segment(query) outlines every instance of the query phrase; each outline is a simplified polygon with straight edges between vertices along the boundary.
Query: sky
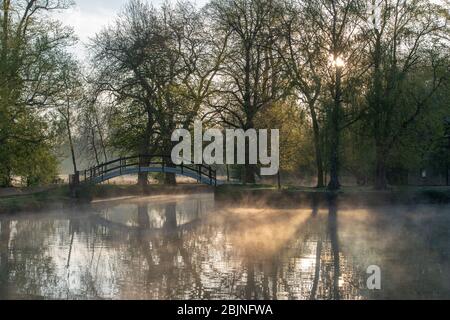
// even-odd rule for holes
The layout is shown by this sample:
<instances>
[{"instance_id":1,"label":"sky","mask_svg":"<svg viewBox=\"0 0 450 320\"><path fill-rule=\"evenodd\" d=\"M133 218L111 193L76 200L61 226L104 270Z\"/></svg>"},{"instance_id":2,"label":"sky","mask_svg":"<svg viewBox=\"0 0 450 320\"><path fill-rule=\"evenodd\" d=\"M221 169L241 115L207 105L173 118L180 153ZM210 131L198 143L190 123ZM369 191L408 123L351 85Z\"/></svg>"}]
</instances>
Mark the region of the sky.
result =
<instances>
[{"instance_id":1,"label":"sky","mask_svg":"<svg viewBox=\"0 0 450 320\"><path fill-rule=\"evenodd\" d=\"M75 0L75 4L73 7L58 14L58 18L66 25L73 27L75 33L79 39L79 44L73 49L75 54L81 59L85 58L86 54L86 50L84 46L92 37L110 23L113 22L116 15L120 12L127 2L127 0ZM146 0L156 6L161 5L165 0ZM207 0L190 0L198 5L204 4Z\"/></svg>"},{"instance_id":2,"label":"sky","mask_svg":"<svg viewBox=\"0 0 450 320\"><path fill-rule=\"evenodd\" d=\"M114 21L114 19L126 4L128 0L75 0L75 5L70 9L58 14L58 18L66 24L72 26L76 34L80 40L78 44L73 50L80 60L83 60L86 56L86 50L84 46L89 40L89 38L95 36L95 34L102 30L103 27ZM156 6L161 5L165 0L146 0ZM200 6L205 4L208 0L188 0ZM442 0L431 0L437 3L442 2ZM166 0L174 3L177 0Z\"/></svg>"}]
</instances>

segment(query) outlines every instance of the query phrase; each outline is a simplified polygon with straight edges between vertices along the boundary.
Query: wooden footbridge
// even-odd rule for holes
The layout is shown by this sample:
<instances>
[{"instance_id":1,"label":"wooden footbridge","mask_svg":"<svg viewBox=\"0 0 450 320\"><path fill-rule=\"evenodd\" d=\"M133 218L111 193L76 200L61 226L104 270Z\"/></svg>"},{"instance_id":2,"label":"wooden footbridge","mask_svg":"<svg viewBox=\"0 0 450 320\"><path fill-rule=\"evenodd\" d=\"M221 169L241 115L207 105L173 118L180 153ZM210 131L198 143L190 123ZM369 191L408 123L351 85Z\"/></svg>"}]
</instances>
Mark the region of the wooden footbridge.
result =
<instances>
[{"instance_id":1,"label":"wooden footbridge","mask_svg":"<svg viewBox=\"0 0 450 320\"><path fill-rule=\"evenodd\" d=\"M143 173L170 173L195 179L200 183L215 186L219 184L216 171L213 167L208 165L186 164L176 165L172 163L170 156L162 155L136 155L138 156L123 157L91 167L89 169L78 172L77 175L72 175L69 180L71 185L76 184L98 184L120 176Z\"/></svg>"}]
</instances>

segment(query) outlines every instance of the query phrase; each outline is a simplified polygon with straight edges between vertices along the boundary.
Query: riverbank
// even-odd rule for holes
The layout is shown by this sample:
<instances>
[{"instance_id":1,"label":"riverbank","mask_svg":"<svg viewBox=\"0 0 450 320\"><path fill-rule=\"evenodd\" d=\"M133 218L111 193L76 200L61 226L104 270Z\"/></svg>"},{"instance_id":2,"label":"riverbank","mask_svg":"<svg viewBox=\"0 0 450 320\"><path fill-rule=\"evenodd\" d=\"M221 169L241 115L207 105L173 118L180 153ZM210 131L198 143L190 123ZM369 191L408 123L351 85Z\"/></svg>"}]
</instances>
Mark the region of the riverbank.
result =
<instances>
[{"instance_id":1,"label":"riverbank","mask_svg":"<svg viewBox=\"0 0 450 320\"><path fill-rule=\"evenodd\" d=\"M14 193L10 192L6 195L0 197L0 214L10 214L29 211L56 210L82 203L94 200L111 199L116 199L126 197L146 196L157 195L193 194L197 193L212 192L214 191L212 187L203 185L181 184L176 186L154 185L149 185L143 191L142 187L135 185L110 185L106 184L80 190L79 194L80 198L74 198L68 186L61 186L50 188L31 190L18 190Z\"/></svg>"},{"instance_id":2,"label":"riverbank","mask_svg":"<svg viewBox=\"0 0 450 320\"><path fill-rule=\"evenodd\" d=\"M74 199L70 197L69 187L65 186L60 186L49 189L40 190L33 192L30 191L18 192L12 195L0 196L0 214L6 214L29 211L34 211L55 209L59 209L74 202Z\"/></svg>"},{"instance_id":3,"label":"riverbank","mask_svg":"<svg viewBox=\"0 0 450 320\"><path fill-rule=\"evenodd\" d=\"M160 195L191 194L209 192L214 192L216 200L226 202L231 206L234 204L263 205L278 207L292 207L304 205L310 206L311 204L319 206L326 205L331 198L337 198L342 205L346 204L354 206L370 206L396 204L412 205L416 204L429 203L441 204L450 203L450 187L398 187L385 191L376 191L371 188L351 187L345 187L337 193L331 193L324 189L300 187L285 187L279 191L275 186L267 185L225 185L214 188L208 186L187 184L175 186L150 185L144 189L136 185L99 185L84 191L84 200L73 198L68 186L59 186L45 191L4 196L0 196L0 214L8 214L26 211L34 211L59 209L77 204L83 201L154 195Z\"/></svg>"},{"instance_id":4,"label":"riverbank","mask_svg":"<svg viewBox=\"0 0 450 320\"><path fill-rule=\"evenodd\" d=\"M283 207L289 207L303 205L309 206L313 204L318 206L327 205L330 199L337 199L341 205L362 206L371 206L397 204L411 205L418 204L443 204L450 203L450 187L392 187L388 190L384 191L379 191L369 187L344 187L340 190L336 192L331 192L324 188L323 189L303 187L285 187L280 190L274 186L268 185L250 185L246 186L238 185L225 185L217 188L216 193L216 201L227 201L231 203L243 203Z\"/></svg>"}]
</instances>

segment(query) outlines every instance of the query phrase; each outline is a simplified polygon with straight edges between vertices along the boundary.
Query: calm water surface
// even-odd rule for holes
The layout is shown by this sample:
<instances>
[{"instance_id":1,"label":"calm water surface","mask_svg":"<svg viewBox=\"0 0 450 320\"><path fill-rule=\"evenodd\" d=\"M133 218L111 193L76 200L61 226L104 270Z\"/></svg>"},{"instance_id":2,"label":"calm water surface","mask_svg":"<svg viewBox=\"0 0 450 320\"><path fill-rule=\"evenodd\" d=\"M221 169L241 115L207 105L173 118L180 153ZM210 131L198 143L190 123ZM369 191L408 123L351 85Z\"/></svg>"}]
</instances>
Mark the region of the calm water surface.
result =
<instances>
[{"instance_id":1,"label":"calm water surface","mask_svg":"<svg viewBox=\"0 0 450 320\"><path fill-rule=\"evenodd\" d=\"M413 207L398 206L349 209L333 203L325 207L305 207L297 209L279 209L259 206L255 203L238 204L226 203L215 203L213 193L186 196L154 197L99 202L82 209L9 216L0 216L0 299L46 298L51 299L414 299L450 299L450 206L426 205ZM378 265L382 272L382 290L368 291L366 270L371 265Z\"/></svg>"}]
</instances>

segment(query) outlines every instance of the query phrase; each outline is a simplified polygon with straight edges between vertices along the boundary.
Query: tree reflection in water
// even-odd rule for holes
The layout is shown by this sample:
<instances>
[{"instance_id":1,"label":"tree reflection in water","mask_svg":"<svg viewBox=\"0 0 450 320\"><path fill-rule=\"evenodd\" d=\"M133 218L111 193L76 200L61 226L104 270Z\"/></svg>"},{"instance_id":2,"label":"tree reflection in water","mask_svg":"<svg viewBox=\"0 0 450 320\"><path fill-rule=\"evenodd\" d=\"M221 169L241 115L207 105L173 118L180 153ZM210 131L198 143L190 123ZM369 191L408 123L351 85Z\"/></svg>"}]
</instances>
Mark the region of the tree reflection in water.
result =
<instances>
[{"instance_id":1,"label":"tree reflection in water","mask_svg":"<svg viewBox=\"0 0 450 320\"><path fill-rule=\"evenodd\" d=\"M9 295L9 253L10 229L10 223L9 219L3 219L0 224L0 299L6 299Z\"/></svg>"},{"instance_id":2,"label":"tree reflection in water","mask_svg":"<svg viewBox=\"0 0 450 320\"><path fill-rule=\"evenodd\" d=\"M328 205L322 208L315 198L309 208L290 209L216 204L212 195L198 195L187 198L177 197L164 200L148 198L93 206L86 211L56 212L45 214L0 218L0 298L28 298L33 297L94 299L99 298L144 299L354 299L411 297L411 291L403 292L401 280L417 285L416 296L421 297L420 288L427 295L448 297L450 286L436 283L449 277L441 271L449 268L448 255L422 255L421 269L390 258L398 252L420 254L434 250L448 250L448 243L427 233L422 237L418 236L424 220L429 219L430 230L437 231L436 223L449 222L440 207L427 207L428 216L423 216L420 207L412 212L409 208L357 209L341 208L336 199L330 198ZM380 292L369 292L365 287L367 266L378 263L391 282ZM417 282L425 266L429 272ZM397 212L394 219L390 214L393 210ZM395 275L402 275L403 279L396 280ZM430 294L431 285L436 287ZM413 275L406 278L407 271Z\"/></svg>"}]
</instances>

